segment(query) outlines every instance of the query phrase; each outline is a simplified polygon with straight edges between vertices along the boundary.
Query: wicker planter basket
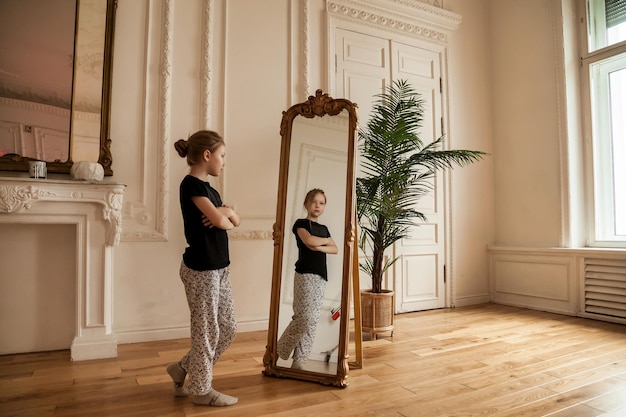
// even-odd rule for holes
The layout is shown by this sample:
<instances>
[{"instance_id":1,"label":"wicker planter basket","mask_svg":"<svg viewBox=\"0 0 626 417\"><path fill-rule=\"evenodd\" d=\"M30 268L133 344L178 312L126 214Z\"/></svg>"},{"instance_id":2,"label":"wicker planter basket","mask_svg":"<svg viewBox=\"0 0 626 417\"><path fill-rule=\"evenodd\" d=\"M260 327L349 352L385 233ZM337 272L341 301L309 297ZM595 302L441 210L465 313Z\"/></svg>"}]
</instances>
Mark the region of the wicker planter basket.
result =
<instances>
[{"instance_id":1,"label":"wicker planter basket","mask_svg":"<svg viewBox=\"0 0 626 417\"><path fill-rule=\"evenodd\" d=\"M361 292L362 330L364 332L370 333L373 339L377 338L377 333L390 331L393 337L394 301L394 292L390 290L385 290L381 293L373 293L368 290L365 290Z\"/></svg>"}]
</instances>

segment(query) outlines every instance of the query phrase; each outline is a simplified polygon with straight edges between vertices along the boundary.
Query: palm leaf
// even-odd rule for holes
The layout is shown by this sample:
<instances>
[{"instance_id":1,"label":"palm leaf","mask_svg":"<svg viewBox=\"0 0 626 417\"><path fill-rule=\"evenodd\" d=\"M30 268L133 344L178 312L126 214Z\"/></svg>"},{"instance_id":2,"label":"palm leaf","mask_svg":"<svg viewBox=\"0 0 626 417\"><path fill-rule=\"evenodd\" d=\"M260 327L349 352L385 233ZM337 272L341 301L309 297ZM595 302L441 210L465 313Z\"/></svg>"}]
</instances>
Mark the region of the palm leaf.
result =
<instances>
[{"instance_id":1,"label":"palm leaf","mask_svg":"<svg viewBox=\"0 0 626 417\"><path fill-rule=\"evenodd\" d=\"M358 242L362 251L372 255L361 262L360 269L372 276L372 291L381 292L382 275L398 258L383 258L385 250L401 239L406 238L412 227L427 219L425 215L415 209L416 203L433 191L434 178L437 171L466 165L478 161L486 154L480 151L462 150L442 150L444 137L427 144L423 143L418 134L423 122L424 102L413 88L404 80L396 80L381 93L375 96L370 117L366 125L358 132L361 174L356 183L357 217L361 232Z\"/></svg>"}]
</instances>

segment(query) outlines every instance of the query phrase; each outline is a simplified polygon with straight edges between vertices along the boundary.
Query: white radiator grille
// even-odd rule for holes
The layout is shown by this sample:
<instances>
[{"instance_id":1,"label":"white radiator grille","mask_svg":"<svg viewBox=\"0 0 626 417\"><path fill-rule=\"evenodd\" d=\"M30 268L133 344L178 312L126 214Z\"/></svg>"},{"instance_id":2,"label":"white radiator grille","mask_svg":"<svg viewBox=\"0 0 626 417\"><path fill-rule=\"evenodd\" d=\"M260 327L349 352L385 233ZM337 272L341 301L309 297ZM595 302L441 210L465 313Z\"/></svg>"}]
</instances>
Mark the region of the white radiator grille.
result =
<instances>
[{"instance_id":1,"label":"white radiator grille","mask_svg":"<svg viewBox=\"0 0 626 417\"><path fill-rule=\"evenodd\" d=\"M611 259L585 258L585 312L621 318L626 318L626 260Z\"/></svg>"}]
</instances>

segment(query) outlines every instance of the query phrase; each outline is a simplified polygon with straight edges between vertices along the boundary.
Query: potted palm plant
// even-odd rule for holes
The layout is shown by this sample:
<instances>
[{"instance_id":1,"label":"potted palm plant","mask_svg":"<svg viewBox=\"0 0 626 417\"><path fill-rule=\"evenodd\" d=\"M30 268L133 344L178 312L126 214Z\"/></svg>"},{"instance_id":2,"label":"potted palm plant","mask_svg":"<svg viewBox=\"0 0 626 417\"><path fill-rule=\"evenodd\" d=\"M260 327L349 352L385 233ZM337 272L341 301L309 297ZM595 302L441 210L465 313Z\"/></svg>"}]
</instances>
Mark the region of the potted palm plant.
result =
<instances>
[{"instance_id":1,"label":"potted palm plant","mask_svg":"<svg viewBox=\"0 0 626 417\"><path fill-rule=\"evenodd\" d=\"M433 187L433 179L437 171L473 163L485 156L484 152L468 150L442 150L443 137L426 144L418 137L424 114L424 102L406 80L396 80L380 94L376 95L370 117L363 129L358 131L360 172L356 185L358 224L360 228L359 247L365 256L359 268L371 277L371 290L361 291L362 327L364 332L369 332L374 337L380 331L393 331L393 317L394 313L393 290L382 288L384 272L399 258L384 257L386 250L396 242L407 237L411 227L426 220L426 216L415 208L420 198L430 193Z\"/></svg>"}]
</instances>

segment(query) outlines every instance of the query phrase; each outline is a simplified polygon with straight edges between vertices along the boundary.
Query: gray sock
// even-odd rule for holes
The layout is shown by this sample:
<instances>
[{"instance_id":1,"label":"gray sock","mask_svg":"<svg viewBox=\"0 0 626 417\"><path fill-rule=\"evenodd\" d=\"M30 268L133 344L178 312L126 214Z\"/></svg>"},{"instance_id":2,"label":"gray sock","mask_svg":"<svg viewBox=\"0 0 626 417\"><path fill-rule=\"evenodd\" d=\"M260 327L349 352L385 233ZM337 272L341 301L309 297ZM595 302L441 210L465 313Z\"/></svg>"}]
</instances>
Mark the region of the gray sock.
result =
<instances>
[{"instance_id":1,"label":"gray sock","mask_svg":"<svg viewBox=\"0 0 626 417\"><path fill-rule=\"evenodd\" d=\"M236 404L238 402L238 398L234 397L224 394L212 389L209 393L202 395L194 395L193 400L194 404L202 405L217 406L227 406Z\"/></svg>"}]
</instances>

